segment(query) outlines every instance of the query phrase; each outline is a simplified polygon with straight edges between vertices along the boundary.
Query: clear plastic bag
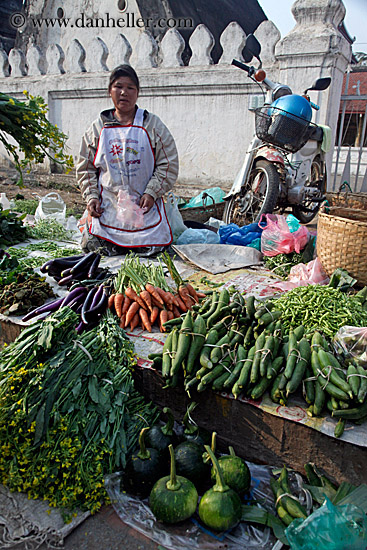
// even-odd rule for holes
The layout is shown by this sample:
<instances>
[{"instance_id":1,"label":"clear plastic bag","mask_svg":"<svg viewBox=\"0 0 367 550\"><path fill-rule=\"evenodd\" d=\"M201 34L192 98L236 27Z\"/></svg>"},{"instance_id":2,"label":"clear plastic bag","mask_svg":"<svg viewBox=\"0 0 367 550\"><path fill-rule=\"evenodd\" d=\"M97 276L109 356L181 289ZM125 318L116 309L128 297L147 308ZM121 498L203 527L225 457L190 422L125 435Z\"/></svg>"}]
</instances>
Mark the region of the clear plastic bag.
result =
<instances>
[{"instance_id":1,"label":"clear plastic bag","mask_svg":"<svg viewBox=\"0 0 367 550\"><path fill-rule=\"evenodd\" d=\"M167 196L167 200L165 204L165 207L168 221L172 231L173 239L174 244L179 237L187 228L184 223L182 216L178 208L178 201L174 194L170 191Z\"/></svg>"},{"instance_id":2,"label":"clear plastic bag","mask_svg":"<svg viewBox=\"0 0 367 550\"><path fill-rule=\"evenodd\" d=\"M350 326L342 326L335 336L333 344L337 354L343 356L344 359L352 358L357 359L359 364L363 366L367 366L367 328L363 328Z\"/></svg>"},{"instance_id":3,"label":"clear plastic bag","mask_svg":"<svg viewBox=\"0 0 367 550\"><path fill-rule=\"evenodd\" d=\"M139 229L144 227L144 211L139 205L132 201L130 195L124 190L120 189L118 193L117 210L117 219L123 224L124 228L131 229Z\"/></svg>"},{"instance_id":4,"label":"clear plastic bag","mask_svg":"<svg viewBox=\"0 0 367 550\"><path fill-rule=\"evenodd\" d=\"M213 231L205 229L192 229L190 228L185 230L180 236L177 241L177 245L194 244L217 244L220 242L220 238L218 234Z\"/></svg>"},{"instance_id":5,"label":"clear plastic bag","mask_svg":"<svg viewBox=\"0 0 367 550\"><path fill-rule=\"evenodd\" d=\"M293 550L365 550L367 546L367 517L362 510L353 504L349 504L341 506L334 506L329 499L326 498L326 502L306 519L295 519L285 531L288 540Z\"/></svg>"},{"instance_id":6,"label":"clear plastic bag","mask_svg":"<svg viewBox=\"0 0 367 550\"><path fill-rule=\"evenodd\" d=\"M298 253L306 247L309 237L309 232L305 226L300 226L298 230L292 232L284 216L271 214L266 214L266 225L262 231L261 240L261 250L265 256L275 256L282 253L288 254L294 251ZM294 220L290 220L292 231L294 228Z\"/></svg>"},{"instance_id":7,"label":"clear plastic bag","mask_svg":"<svg viewBox=\"0 0 367 550\"><path fill-rule=\"evenodd\" d=\"M58 193L52 192L42 197L36 195L39 200L39 203L35 212L35 220L38 221L42 219L52 219L57 221L62 224L66 223L65 222L66 214L66 204Z\"/></svg>"}]
</instances>

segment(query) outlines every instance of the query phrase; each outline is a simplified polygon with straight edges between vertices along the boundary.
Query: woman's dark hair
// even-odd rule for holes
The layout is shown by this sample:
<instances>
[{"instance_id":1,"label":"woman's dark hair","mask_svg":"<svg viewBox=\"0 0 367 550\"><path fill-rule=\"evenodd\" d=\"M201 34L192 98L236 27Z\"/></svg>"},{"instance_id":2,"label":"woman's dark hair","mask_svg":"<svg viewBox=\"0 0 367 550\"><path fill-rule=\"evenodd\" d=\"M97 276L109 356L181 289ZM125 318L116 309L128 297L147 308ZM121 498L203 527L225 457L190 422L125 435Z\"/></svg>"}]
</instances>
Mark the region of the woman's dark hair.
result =
<instances>
[{"instance_id":1,"label":"woman's dark hair","mask_svg":"<svg viewBox=\"0 0 367 550\"><path fill-rule=\"evenodd\" d=\"M110 75L108 90L110 93L111 87L116 80L121 77L129 77L136 86L139 92L140 85L139 87L139 80L137 75L134 69L129 65L120 65L113 69Z\"/></svg>"}]
</instances>

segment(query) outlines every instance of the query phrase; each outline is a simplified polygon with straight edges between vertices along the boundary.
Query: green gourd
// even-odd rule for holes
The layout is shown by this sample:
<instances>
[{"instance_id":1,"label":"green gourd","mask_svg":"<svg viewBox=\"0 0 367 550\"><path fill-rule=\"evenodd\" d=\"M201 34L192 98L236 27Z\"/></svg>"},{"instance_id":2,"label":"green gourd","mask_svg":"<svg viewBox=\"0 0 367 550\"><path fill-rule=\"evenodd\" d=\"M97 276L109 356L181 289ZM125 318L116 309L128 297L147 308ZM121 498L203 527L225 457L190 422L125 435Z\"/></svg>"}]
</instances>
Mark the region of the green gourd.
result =
<instances>
[{"instance_id":1,"label":"green gourd","mask_svg":"<svg viewBox=\"0 0 367 550\"><path fill-rule=\"evenodd\" d=\"M193 483L184 477L176 475L175 461L175 457L172 444L168 446L171 459L171 463L170 476L163 477L157 481L151 491L149 499L149 505L157 520L166 523L172 524L177 523L189 518L195 513L198 500L198 493Z\"/></svg>"},{"instance_id":2,"label":"green gourd","mask_svg":"<svg viewBox=\"0 0 367 550\"><path fill-rule=\"evenodd\" d=\"M179 444L175 449L175 457L177 473L187 478L191 481L199 488L210 480L210 465L203 462L203 446L191 441L186 441Z\"/></svg>"},{"instance_id":3,"label":"green gourd","mask_svg":"<svg viewBox=\"0 0 367 550\"><path fill-rule=\"evenodd\" d=\"M194 424L190 416L193 411L196 407L198 403L191 402L188 407L183 419L183 424L185 428L183 433L183 437L185 441L191 441L200 445L202 445L202 452L204 452L204 446L207 441L208 437L203 437L203 433L196 424Z\"/></svg>"},{"instance_id":4,"label":"green gourd","mask_svg":"<svg viewBox=\"0 0 367 550\"><path fill-rule=\"evenodd\" d=\"M129 493L143 497L148 496L154 484L164 472L160 453L155 449L146 447L145 440L146 433L149 429L148 427L141 430L139 437L139 452L132 454L126 465L123 479L124 489Z\"/></svg>"},{"instance_id":5,"label":"green gourd","mask_svg":"<svg viewBox=\"0 0 367 550\"><path fill-rule=\"evenodd\" d=\"M229 450L230 454L219 457L218 462L221 469L225 484L242 496L249 491L251 484L251 475L248 467L244 460L240 457L236 456L233 447L229 446ZM211 470L211 478L214 483L216 479L216 471L214 465ZM214 443L213 439L211 448L215 453L216 441L214 437Z\"/></svg>"},{"instance_id":6,"label":"green gourd","mask_svg":"<svg viewBox=\"0 0 367 550\"><path fill-rule=\"evenodd\" d=\"M150 428L145 438L146 445L157 450L158 452L168 454L168 446L171 444L175 444L175 434L173 430L174 422L174 418L172 412L169 408L165 407L162 412L168 416L168 420L166 424L162 427L158 425L155 425Z\"/></svg>"},{"instance_id":7,"label":"green gourd","mask_svg":"<svg viewBox=\"0 0 367 550\"><path fill-rule=\"evenodd\" d=\"M209 446L204 446L211 459L216 472L216 482L214 486L205 493L201 499L199 506L199 515L202 522L211 529L218 531L223 531L233 528L241 519L242 514L241 507L241 500L238 494L226 485L223 478L222 471L214 454Z\"/></svg>"}]
</instances>

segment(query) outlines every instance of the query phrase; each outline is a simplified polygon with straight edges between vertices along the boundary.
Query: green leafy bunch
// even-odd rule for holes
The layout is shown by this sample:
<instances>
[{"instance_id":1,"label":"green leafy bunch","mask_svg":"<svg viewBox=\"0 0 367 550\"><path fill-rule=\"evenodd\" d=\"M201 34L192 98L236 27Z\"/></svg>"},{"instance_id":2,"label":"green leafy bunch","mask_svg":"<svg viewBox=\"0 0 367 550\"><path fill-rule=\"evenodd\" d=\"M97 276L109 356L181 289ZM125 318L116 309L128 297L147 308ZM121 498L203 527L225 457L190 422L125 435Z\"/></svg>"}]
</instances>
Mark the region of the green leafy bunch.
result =
<instances>
[{"instance_id":1,"label":"green leafy bunch","mask_svg":"<svg viewBox=\"0 0 367 550\"><path fill-rule=\"evenodd\" d=\"M41 96L34 97L24 90L27 100L23 102L0 92L0 140L4 145L6 150L13 158L20 177L18 184L23 185L22 169L26 168L30 169L31 162L42 163L46 156L57 163L66 167L66 173L73 167L73 157L66 153L66 141L68 137L49 121L46 116L48 109L46 104ZM6 134L10 135L16 140L18 147L10 143ZM25 154L22 160L19 153Z\"/></svg>"}]
</instances>

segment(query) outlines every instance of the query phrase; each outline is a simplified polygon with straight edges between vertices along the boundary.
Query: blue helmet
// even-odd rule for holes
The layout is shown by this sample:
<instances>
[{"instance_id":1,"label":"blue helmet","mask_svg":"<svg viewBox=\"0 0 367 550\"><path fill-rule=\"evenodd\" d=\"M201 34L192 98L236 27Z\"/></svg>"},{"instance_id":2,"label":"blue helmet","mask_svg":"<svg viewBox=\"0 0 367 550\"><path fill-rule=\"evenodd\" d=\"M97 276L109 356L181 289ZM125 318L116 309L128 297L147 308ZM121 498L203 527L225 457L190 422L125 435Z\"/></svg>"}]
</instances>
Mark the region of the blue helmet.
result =
<instances>
[{"instance_id":1,"label":"blue helmet","mask_svg":"<svg viewBox=\"0 0 367 550\"><path fill-rule=\"evenodd\" d=\"M273 111L271 107L275 107L285 112L296 116L310 122L312 117L312 109L310 104L308 100L301 96L293 94L283 96L274 101L268 111L269 116L270 115L274 114L278 111Z\"/></svg>"}]
</instances>

